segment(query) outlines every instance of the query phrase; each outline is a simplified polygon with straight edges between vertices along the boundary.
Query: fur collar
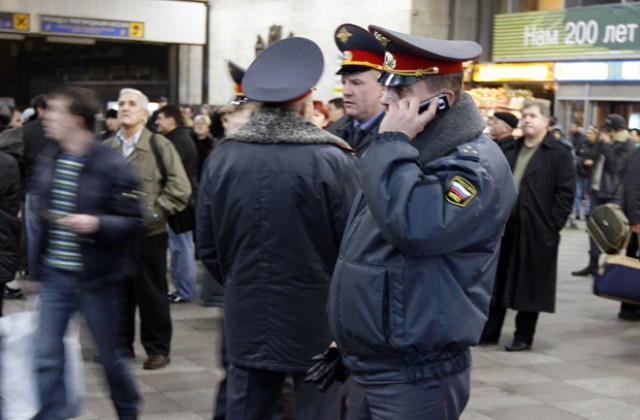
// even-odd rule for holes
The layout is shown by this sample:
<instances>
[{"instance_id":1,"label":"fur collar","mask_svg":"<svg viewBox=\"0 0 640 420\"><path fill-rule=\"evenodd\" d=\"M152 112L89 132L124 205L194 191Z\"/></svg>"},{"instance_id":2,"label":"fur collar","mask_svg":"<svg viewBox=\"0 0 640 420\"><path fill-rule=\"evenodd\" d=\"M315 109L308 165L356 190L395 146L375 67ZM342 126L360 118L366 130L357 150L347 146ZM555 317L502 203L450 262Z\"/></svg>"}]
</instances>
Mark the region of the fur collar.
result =
<instances>
[{"instance_id":1,"label":"fur collar","mask_svg":"<svg viewBox=\"0 0 640 420\"><path fill-rule=\"evenodd\" d=\"M483 118L469 94L463 92L456 102L454 102L450 109L437 117L412 141L412 145L420 151L419 160L421 163L425 164L437 158L448 155L460 145L465 143L479 136L482 132L486 124Z\"/></svg>"},{"instance_id":2,"label":"fur collar","mask_svg":"<svg viewBox=\"0 0 640 420\"><path fill-rule=\"evenodd\" d=\"M349 151L354 151L345 141L316 126L298 114L278 108L265 107L257 110L251 120L229 134L229 139L248 143L271 144L281 143L298 144L332 144Z\"/></svg>"}]
</instances>

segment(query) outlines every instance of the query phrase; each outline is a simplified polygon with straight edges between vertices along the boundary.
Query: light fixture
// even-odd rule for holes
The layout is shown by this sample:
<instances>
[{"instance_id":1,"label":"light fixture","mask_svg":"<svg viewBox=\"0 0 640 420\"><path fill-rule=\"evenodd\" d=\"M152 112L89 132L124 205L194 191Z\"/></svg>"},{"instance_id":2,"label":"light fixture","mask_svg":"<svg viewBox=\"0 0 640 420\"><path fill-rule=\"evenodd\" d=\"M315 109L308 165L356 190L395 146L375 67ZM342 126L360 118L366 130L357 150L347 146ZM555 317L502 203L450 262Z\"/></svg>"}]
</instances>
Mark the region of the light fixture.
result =
<instances>
[{"instance_id":1,"label":"light fixture","mask_svg":"<svg viewBox=\"0 0 640 420\"><path fill-rule=\"evenodd\" d=\"M25 39L25 35L21 34L20 34L0 33L0 39L3 40L14 40L21 41Z\"/></svg>"},{"instance_id":2,"label":"light fixture","mask_svg":"<svg viewBox=\"0 0 640 420\"><path fill-rule=\"evenodd\" d=\"M92 38L67 37L55 36L49 36L45 38L47 42L56 43L74 44L83 45L94 45L96 42L96 40Z\"/></svg>"}]
</instances>

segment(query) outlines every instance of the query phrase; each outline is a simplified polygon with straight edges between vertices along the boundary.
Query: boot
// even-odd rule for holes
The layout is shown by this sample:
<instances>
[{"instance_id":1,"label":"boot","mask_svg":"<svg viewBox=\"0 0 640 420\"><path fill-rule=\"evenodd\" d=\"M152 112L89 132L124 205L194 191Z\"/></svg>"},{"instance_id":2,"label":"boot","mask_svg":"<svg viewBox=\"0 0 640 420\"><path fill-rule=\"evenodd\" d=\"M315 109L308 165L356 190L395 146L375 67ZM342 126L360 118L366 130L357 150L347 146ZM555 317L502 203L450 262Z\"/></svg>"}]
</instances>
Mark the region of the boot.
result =
<instances>
[{"instance_id":1,"label":"boot","mask_svg":"<svg viewBox=\"0 0 640 420\"><path fill-rule=\"evenodd\" d=\"M598 256L590 256L590 260L588 266L578 271L573 271L571 274L574 276L592 276L596 274L597 273L598 265Z\"/></svg>"}]
</instances>

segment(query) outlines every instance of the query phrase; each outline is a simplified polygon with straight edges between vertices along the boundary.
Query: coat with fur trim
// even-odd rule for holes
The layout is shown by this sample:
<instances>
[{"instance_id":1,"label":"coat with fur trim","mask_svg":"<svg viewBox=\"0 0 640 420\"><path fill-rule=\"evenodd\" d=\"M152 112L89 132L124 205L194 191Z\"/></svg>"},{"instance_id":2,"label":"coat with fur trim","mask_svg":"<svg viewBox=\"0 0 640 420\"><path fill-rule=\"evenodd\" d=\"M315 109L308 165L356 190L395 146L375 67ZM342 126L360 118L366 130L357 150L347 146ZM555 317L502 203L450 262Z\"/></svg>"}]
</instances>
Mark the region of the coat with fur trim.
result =
<instances>
[{"instance_id":1,"label":"coat with fur trim","mask_svg":"<svg viewBox=\"0 0 640 420\"><path fill-rule=\"evenodd\" d=\"M378 135L360 159L362 190L355 201L331 284L328 308L330 326L343 356L343 360L359 383L403 383L444 377L461 372L470 366L469 346L478 342L488 311L502 233L517 193L508 163L494 142L481 134L486 124L469 95L464 93L449 109L431 122L411 141L401 132L386 132Z\"/></svg>"},{"instance_id":2,"label":"coat with fur trim","mask_svg":"<svg viewBox=\"0 0 640 420\"><path fill-rule=\"evenodd\" d=\"M288 372L303 372L311 366L311 357L323 351L331 341L325 310L330 281L351 204L358 187L356 159L351 148L342 140L316 127L299 115L276 108L266 108L257 111L252 120L229 135L229 139L212 151L205 163L201 179L197 216L197 243L200 256L207 268L224 287L225 329L229 362L243 367Z\"/></svg>"}]
</instances>

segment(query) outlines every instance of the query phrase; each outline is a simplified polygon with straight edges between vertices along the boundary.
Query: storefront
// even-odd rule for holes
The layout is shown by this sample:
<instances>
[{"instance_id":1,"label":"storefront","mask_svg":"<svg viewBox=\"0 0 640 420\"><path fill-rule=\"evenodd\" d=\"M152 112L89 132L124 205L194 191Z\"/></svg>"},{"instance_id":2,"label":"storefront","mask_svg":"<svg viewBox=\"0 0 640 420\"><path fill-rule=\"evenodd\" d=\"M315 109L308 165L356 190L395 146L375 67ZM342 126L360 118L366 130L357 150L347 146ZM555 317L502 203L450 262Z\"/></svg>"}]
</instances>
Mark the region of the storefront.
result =
<instances>
[{"instance_id":1,"label":"storefront","mask_svg":"<svg viewBox=\"0 0 640 420\"><path fill-rule=\"evenodd\" d=\"M556 86L553 80L553 62L540 62L538 63L510 63L506 64L494 63L479 63L474 66L472 78L473 87L468 90L484 116L491 116L494 112L509 111L519 116L519 112L527 99L536 98L545 99L552 102L555 96Z\"/></svg>"},{"instance_id":2,"label":"storefront","mask_svg":"<svg viewBox=\"0 0 640 420\"><path fill-rule=\"evenodd\" d=\"M553 79L555 94L553 100L554 113L562 124L568 126L572 121L585 128L590 125L599 126L603 117L612 112L618 113L627 119L631 127L640 126L640 60L640 4L629 4L598 6L548 11L495 15L492 58L497 63L540 62L553 62Z\"/></svg>"}]
</instances>

